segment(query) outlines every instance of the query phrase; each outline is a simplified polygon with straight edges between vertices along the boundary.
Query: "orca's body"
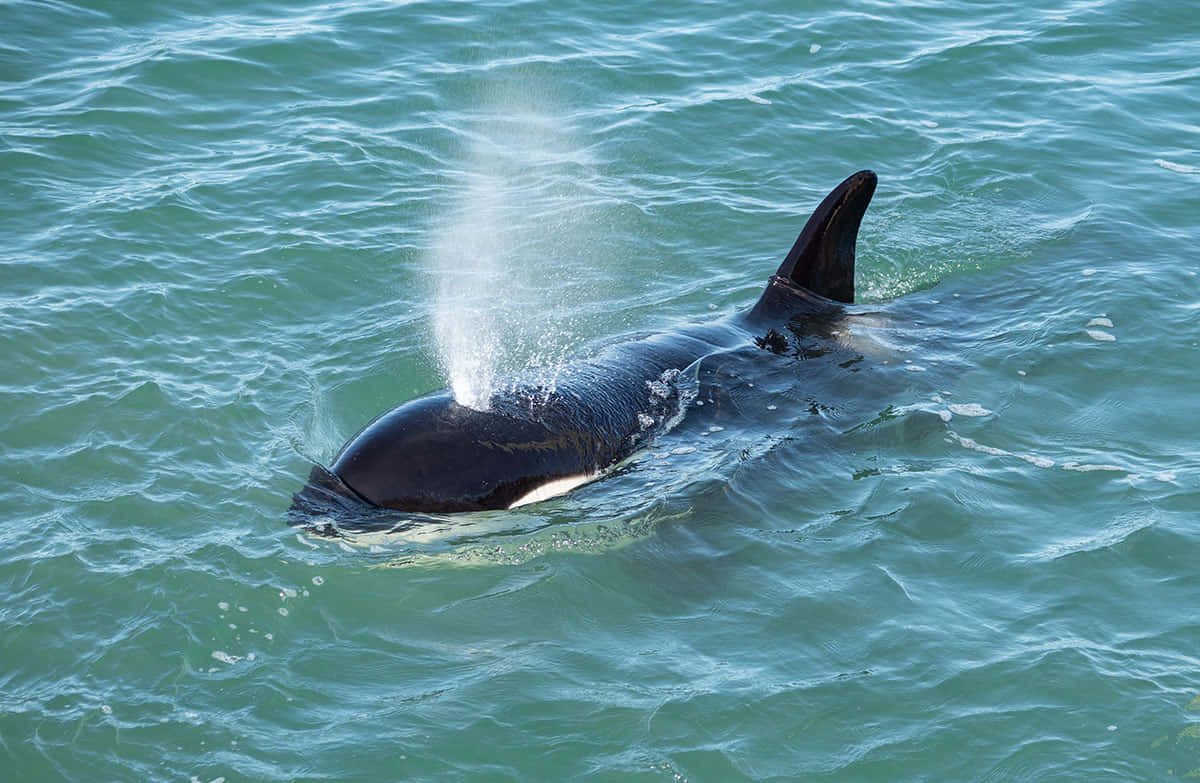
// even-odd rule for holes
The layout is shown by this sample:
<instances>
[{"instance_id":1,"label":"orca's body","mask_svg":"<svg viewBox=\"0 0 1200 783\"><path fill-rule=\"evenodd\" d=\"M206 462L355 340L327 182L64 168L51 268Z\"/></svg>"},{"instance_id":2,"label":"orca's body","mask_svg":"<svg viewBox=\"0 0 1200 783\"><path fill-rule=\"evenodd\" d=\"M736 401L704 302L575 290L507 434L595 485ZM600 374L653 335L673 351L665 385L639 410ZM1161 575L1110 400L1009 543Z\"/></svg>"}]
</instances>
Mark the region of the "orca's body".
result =
<instances>
[{"instance_id":1,"label":"orca's body","mask_svg":"<svg viewBox=\"0 0 1200 783\"><path fill-rule=\"evenodd\" d=\"M307 485L295 497L294 508L362 502L367 505L413 512L454 512L510 508L558 495L596 477L645 446L666 427L679 408L677 376L696 361L714 353L757 342L768 349L781 336L774 330L807 318L829 320L854 298L854 255L858 229L877 182L874 172L861 171L844 180L818 207L755 306L741 314L669 333L613 345L596 357L573 365L550 390L536 385L514 387L492 398L489 410L479 411L459 405L448 391L437 392L400 405L378 417L345 445L330 469L314 466Z\"/></svg>"}]
</instances>

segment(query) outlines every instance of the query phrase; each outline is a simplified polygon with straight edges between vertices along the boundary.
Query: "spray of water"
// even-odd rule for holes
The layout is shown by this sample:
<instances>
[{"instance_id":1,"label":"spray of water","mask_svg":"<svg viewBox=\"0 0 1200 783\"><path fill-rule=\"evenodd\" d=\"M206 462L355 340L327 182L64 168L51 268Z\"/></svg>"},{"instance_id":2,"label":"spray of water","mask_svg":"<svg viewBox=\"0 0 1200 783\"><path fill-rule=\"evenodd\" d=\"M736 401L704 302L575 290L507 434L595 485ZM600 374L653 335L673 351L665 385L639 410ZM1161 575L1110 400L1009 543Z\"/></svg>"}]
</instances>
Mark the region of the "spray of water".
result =
<instances>
[{"instance_id":1,"label":"spray of water","mask_svg":"<svg viewBox=\"0 0 1200 783\"><path fill-rule=\"evenodd\" d=\"M565 316L562 292L575 249L571 244L586 226L586 202L578 174L590 169L585 153L570 145L570 135L550 115L526 110L493 110L472 129L472 144L458 189L456 207L439 224L430 264L437 275L433 325L440 369L459 404L485 411L506 374L535 365L543 367L541 382L550 386L566 352L576 339L570 314Z\"/></svg>"},{"instance_id":2,"label":"spray of water","mask_svg":"<svg viewBox=\"0 0 1200 783\"><path fill-rule=\"evenodd\" d=\"M434 328L440 367L456 399L460 404L479 410L487 410L494 389L509 321L503 312L505 300L496 298L504 291L503 269L509 258L503 226L500 183L493 176L477 175L464 192L463 202L445 226L435 249L434 266L439 275L434 316Z\"/></svg>"}]
</instances>

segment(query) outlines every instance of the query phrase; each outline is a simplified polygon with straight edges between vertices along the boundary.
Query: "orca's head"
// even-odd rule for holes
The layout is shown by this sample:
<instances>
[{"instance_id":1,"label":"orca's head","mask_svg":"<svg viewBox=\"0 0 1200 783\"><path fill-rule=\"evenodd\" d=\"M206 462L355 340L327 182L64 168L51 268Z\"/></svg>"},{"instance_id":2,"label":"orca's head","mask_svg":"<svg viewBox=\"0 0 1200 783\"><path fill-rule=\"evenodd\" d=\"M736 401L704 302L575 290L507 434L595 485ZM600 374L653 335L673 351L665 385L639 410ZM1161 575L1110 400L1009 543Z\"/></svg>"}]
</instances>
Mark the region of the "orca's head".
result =
<instances>
[{"instance_id":1,"label":"orca's head","mask_svg":"<svg viewBox=\"0 0 1200 783\"><path fill-rule=\"evenodd\" d=\"M577 432L554 430L537 417L497 411L479 411L457 404L449 392L440 392L405 403L381 415L345 445L328 472L318 466L301 496L315 488L320 495L351 495L374 506L412 512L456 512L509 508L540 488L589 471L589 458Z\"/></svg>"}]
</instances>

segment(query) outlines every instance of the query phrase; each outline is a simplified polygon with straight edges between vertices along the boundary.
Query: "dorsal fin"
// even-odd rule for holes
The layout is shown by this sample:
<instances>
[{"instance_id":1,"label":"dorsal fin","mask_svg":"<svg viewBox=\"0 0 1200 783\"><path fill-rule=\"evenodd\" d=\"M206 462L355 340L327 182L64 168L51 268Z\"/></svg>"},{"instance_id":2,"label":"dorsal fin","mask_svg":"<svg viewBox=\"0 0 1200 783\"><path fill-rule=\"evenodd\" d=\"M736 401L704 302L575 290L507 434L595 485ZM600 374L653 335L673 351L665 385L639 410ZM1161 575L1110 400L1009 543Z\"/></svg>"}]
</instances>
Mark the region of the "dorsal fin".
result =
<instances>
[{"instance_id":1,"label":"dorsal fin","mask_svg":"<svg viewBox=\"0 0 1200 783\"><path fill-rule=\"evenodd\" d=\"M814 293L835 301L849 303L854 301L854 263L856 238L862 218L876 187L877 177L871 170L862 170L848 177L827 196L813 213L787 256L779 268L777 274Z\"/></svg>"}]
</instances>

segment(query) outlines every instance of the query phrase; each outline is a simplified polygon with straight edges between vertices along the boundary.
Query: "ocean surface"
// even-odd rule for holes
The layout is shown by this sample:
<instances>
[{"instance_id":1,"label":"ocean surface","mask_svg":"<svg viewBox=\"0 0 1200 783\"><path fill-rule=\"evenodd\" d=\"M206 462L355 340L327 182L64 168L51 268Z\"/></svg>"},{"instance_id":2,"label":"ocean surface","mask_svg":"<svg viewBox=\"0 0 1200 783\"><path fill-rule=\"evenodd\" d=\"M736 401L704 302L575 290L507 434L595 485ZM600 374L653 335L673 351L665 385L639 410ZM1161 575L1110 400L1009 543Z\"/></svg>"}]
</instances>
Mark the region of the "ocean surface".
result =
<instances>
[{"instance_id":1,"label":"ocean surface","mask_svg":"<svg viewBox=\"0 0 1200 783\"><path fill-rule=\"evenodd\" d=\"M1149 781L1200 777L1200 40L1194 5L1138 1L946 3L377 2L14 1L0 4L0 781ZM821 198L846 175L866 167L880 177L858 241L858 358L852 368L748 348L697 368L697 391L677 426L617 472L570 495L515 511L445 517L402 534L327 539L286 524L292 493L374 415L439 387L477 396L510 372L549 373L616 340L724 316L751 305Z\"/></svg>"}]
</instances>

